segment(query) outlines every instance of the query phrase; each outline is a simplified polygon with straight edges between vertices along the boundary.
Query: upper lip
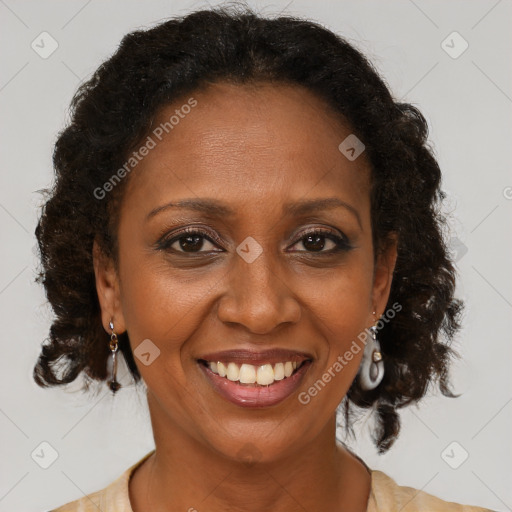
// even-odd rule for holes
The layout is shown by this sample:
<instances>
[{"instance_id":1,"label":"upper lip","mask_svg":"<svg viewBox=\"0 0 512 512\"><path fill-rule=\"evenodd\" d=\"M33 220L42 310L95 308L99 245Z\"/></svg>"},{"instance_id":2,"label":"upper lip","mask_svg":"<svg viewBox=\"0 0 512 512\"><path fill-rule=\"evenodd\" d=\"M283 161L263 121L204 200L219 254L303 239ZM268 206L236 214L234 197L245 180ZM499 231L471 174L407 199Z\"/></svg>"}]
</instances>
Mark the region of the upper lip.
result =
<instances>
[{"instance_id":1,"label":"upper lip","mask_svg":"<svg viewBox=\"0 0 512 512\"><path fill-rule=\"evenodd\" d=\"M298 363L299 364L306 360L312 359L311 355L305 352L287 349L276 348L263 351L257 351L241 349L236 349L214 352L203 355L197 359L209 362L233 362L239 364L250 364L255 365L272 364L289 361Z\"/></svg>"}]
</instances>

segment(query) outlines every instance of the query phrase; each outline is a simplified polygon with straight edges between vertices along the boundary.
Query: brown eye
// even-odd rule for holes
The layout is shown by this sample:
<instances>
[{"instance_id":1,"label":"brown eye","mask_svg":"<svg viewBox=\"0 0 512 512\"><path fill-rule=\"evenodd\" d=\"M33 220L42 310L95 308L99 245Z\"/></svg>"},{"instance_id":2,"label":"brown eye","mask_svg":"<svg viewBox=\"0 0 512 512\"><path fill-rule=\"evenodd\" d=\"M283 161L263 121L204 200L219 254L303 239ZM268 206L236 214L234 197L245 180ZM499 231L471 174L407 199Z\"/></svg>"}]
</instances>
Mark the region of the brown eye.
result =
<instances>
[{"instance_id":1,"label":"brown eye","mask_svg":"<svg viewBox=\"0 0 512 512\"><path fill-rule=\"evenodd\" d=\"M209 234L202 230L188 228L190 229L185 230L169 239L162 240L158 245L159 249L170 250L179 253L190 253L213 252L223 252L215 249L216 245L210 238ZM201 250L206 247L206 250Z\"/></svg>"},{"instance_id":2,"label":"brown eye","mask_svg":"<svg viewBox=\"0 0 512 512\"><path fill-rule=\"evenodd\" d=\"M350 245L346 239L335 234L331 231L325 230L317 230L311 231L304 234L302 236L294 245L301 243L306 250L306 252L329 253L337 252L337 251L350 249ZM326 248L327 246L327 250L323 250Z\"/></svg>"},{"instance_id":3,"label":"brown eye","mask_svg":"<svg viewBox=\"0 0 512 512\"><path fill-rule=\"evenodd\" d=\"M204 244L205 240L204 236L198 235L189 235L185 237L180 237L177 241L179 247L185 252L195 252L200 251Z\"/></svg>"}]
</instances>

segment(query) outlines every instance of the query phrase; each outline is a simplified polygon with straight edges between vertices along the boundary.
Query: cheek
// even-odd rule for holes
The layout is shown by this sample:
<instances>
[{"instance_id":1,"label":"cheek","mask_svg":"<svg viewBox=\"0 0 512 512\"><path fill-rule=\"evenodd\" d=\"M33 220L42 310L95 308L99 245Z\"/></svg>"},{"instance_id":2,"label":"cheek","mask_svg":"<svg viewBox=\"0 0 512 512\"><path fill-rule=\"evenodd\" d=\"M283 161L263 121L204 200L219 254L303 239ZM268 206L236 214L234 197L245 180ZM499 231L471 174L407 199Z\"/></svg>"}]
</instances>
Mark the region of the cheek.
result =
<instances>
[{"instance_id":1,"label":"cheek","mask_svg":"<svg viewBox=\"0 0 512 512\"><path fill-rule=\"evenodd\" d=\"M205 314L203 305L207 303L210 290L214 289L216 279L212 273L193 278L188 274L171 270L170 266L163 263L155 263L148 260L142 262L128 254L120 263L121 291L121 304L134 358L140 373L148 386L159 381L172 381L185 385L186 377L183 354L186 343L198 325L198 318ZM140 352L158 353L151 364L146 365Z\"/></svg>"},{"instance_id":2,"label":"cheek","mask_svg":"<svg viewBox=\"0 0 512 512\"><path fill-rule=\"evenodd\" d=\"M318 340L322 345L319 351L318 372L314 377L324 382L318 384L312 394L318 393L326 387L322 401L327 410L330 407L327 402L334 406L344 397L358 370L363 352L364 330L369 327L368 318L372 310L372 274L371 261L358 260L358 263L336 271L331 277L318 280L315 287L309 287L314 291L308 293L308 308L314 323L313 332L319 333Z\"/></svg>"},{"instance_id":3,"label":"cheek","mask_svg":"<svg viewBox=\"0 0 512 512\"><path fill-rule=\"evenodd\" d=\"M304 281L301 294L307 301L307 306L319 323L320 330L325 333L325 337L338 346L348 337L355 335L362 329L367 328L368 315L372 307L372 267L362 258L356 255L348 265L342 266L323 276L312 276ZM322 324L326 329L321 329Z\"/></svg>"}]
</instances>

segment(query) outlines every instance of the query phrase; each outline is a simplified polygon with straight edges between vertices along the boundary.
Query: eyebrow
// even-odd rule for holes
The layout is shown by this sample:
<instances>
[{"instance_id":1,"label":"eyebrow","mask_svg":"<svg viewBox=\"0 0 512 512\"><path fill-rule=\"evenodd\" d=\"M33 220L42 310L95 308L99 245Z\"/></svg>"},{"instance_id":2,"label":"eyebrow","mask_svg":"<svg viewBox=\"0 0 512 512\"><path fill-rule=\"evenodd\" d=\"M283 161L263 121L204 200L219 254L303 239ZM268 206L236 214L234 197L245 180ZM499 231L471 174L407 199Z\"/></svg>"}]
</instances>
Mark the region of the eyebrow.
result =
<instances>
[{"instance_id":1,"label":"eyebrow","mask_svg":"<svg viewBox=\"0 0 512 512\"><path fill-rule=\"evenodd\" d=\"M169 209L186 209L196 211L215 216L233 217L237 214L233 209L215 199L207 198L189 198L165 204L154 209L146 216L146 222L158 214ZM296 216L308 214L320 210L328 210L336 208L344 208L353 214L357 220L360 227L362 228L361 218L357 210L351 205L335 197L306 200L302 200L294 203L286 203L283 207L283 214L290 216Z\"/></svg>"}]
</instances>

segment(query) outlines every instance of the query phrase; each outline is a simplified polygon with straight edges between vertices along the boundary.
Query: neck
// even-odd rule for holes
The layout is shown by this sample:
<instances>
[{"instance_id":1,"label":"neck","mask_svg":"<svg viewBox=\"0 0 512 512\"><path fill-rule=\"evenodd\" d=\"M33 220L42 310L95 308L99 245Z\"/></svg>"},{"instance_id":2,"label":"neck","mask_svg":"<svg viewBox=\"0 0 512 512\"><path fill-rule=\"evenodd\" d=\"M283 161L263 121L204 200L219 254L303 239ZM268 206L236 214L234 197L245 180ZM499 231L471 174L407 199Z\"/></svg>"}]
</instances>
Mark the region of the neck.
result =
<instances>
[{"instance_id":1,"label":"neck","mask_svg":"<svg viewBox=\"0 0 512 512\"><path fill-rule=\"evenodd\" d=\"M288 512L300 510L332 510L335 503L339 510L366 511L371 481L370 475L364 465L344 448L336 442L335 431L336 423L334 414L323 431L309 443L303 445L293 454L262 463L257 461L257 455L250 461L251 449L246 450L249 456L247 461L234 460L212 450L182 430L173 426L171 435L169 424L161 425L152 419L156 451L135 473L130 483L130 498L134 512L149 510L169 511L176 510L220 512L234 511L255 512L271 508L275 512ZM167 502L167 508L161 506Z\"/></svg>"}]
</instances>

